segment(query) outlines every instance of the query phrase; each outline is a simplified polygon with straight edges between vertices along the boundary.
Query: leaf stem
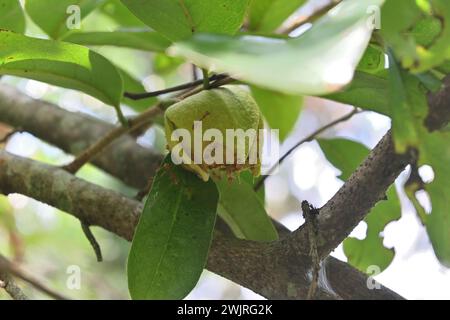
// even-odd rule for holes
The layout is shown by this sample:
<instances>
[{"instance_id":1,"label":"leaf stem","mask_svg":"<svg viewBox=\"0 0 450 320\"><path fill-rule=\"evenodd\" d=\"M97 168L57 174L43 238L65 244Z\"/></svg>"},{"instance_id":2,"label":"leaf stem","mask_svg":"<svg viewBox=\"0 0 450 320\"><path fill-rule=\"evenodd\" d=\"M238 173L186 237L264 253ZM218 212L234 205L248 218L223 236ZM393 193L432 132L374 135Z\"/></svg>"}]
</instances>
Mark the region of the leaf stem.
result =
<instances>
[{"instance_id":1,"label":"leaf stem","mask_svg":"<svg viewBox=\"0 0 450 320\"><path fill-rule=\"evenodd\" d=\"M165 94L184 90L192 88L203 84L205 79L200 79L191 82L165 89L151 92L141 93L133 93L125 92L124 95L127 98L134 100L139 100L148 98L155 97ZM210 77L209 76L209 81L215 81L227 78L227 74L216 74Z\"/></svg>"},{"instance_id":2,"label":"leaf stem","mask_svg":"<svg viewBox=\"0 0 450 320\"><path fill-rule=\"evenodd\" d=\"M208 90L210 87L209 79L208 70L204 69L202 69L203 79L203 86L204 90Z\"/></svg>"},{"instance_id":3,"label":"leaf stem","mask_svg":"<svg viewBox=\"0 0 450 320\"><path fill-rule=\"evenodd\" d=\"M115 108L118 119L122 126L127 127L129 125L128 122L127 118L124 115L120 107L121 106L116 106Z\"/></svg>"}]
</instances>

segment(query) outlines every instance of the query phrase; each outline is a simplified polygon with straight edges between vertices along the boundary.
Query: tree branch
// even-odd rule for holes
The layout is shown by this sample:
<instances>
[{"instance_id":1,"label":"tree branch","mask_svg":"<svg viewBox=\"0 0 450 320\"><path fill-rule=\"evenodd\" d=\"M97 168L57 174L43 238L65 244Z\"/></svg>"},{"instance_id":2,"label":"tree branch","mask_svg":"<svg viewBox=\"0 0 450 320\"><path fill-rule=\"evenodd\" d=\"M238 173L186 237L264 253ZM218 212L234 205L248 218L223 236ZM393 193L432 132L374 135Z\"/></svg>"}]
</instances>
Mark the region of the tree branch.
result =
<instances>
[{"instance_id":1,"label":"tree branch","mask_svg":"<svg viewBox=\"0 0 450 320\"><path fill-rule=\"evenodd\" d=\"M72 113L62 109L53 104L30 98L11 86L0 84L0 121L22 129L70 154L76 155L97 142L99 138L105 136L116 127L103 121L78 113ZM124 135L116 140L93 160L93 163L107 172L119 178L129 185L138 189L144 189L147 182L155 173L162 159L161 155L150 149L137 145L135 138L129 135Z\"/></svg>"},{"instance_id":2,"label":"tree branch","mask_svg":"<svg viewBox=\"0 0 450 320\"><path fill-rule=\"evenodd\" d=\"M7 274L8 279L8 275L12 275L23 280L23 281L27 282L31 285L38 290L51 297L58 300L67 300L67 298L57 292L54 291L43 284L32 276L28 274L23 271L17 266L2 255L0 253L0 276L2 272ZM16 296L21 294L16 290L19 288L11 288Z\"/></svg>"},{"instance_id":3,"label":"tree branch","mask_svg":"<svg viewBox=\"0 0 450 320\"><path fill-rule=\"evenodd\" d=\"M84 219L92 224L101 226L130 240L141 208L138 202L125 198L118 194L78 180L66 172L60 170L8 155L3 152L0 159L5 164L0 166L0 188L5 192L18 192L50 204ZM308 249L309 240L303 227L279 241L270 245L225 238L217 231L208 262L209 269L270 298L305 298L310 284L308 277L311 265ZM410 160L409 155L398 155L393 152L390 134L388 133L359 168L337 193L321 210L319 225L323 238L318 247L321 257L325 256L341 242L377 201L383 198L387 188ZM67 131L71 129L56 122L42 121L41 117L36 117L37 109L32 108L38 105L53 113L50 118L56 114L61 119L70 119L72 124L77 127L82 126L86 117L75 116L53 106L23 97L14 90L0 87L0 120L23 128L27 131L33 130L38 137L63 147L75 143L81 144L86 141L82 134L76 135L73 140ZM375 298L400 298L396 294L385 288L381 290L367 290L367 277L350 266L328 256L323 272L327 274L328 282L319 279L318 298L358 298L362 299ZM432 117L438 121L432 126L439 130L448 120L449 107L445 99L441 98L442 107L430 106L430 114L436 112ZM105 129L105 124L89 119L89 124L96 128L86 127L87 137L92 137L91 132ZM148 165L141 170L136 170L138 177L134 182L145 186ZM126 166L117 166L111 172L126 181L128 171ZM107 167L122 157L109 153L107 161L98 165ZM129 158L125 152L127 165L134 168L141 163L139 158ZM152 152L140 147L128 136L129 150L142 149L144 153ZM430 97L430 102L435 97L448 97L448 85L442 91ZM59 141L49 133L66 137ZM153 167L158 166L160 156L156 156L157 163L153 163ZM23 108L23 101L29 107L27 111ZM18 118L25 121L25 126ZM117 141L117 148L121 147Z\"/></svg>"},{"instance_id":4,"label":"tree branch","mask_svg":"<svg viewBox=\"0 0 450 320\"><path fill-rule=\"evenodd\" d=\"M318 245L319 254L323 259L330 254L350 233L365 216L376 203L386 198L385 192L409 163L412 158L408 155L399 155L395 153L394 145L392 141L391 133L388 132L359 167L332 198L320 210L318 221L320 232L320 237ZM286 245L294 252L298 252L304 250L304 243L309 241L307 232L303 227L296 231Z\"/></svg>"},{"instance_id":5,"label":"tree branch","mask_svg":"<svg viewBox=\"0 0 450 320\"><path fill-rule=\"evenodd\" d=\"M12 299L17 300L28 300L28 298L23 292L20 287L16 284L14 280L7 272L1 271L0 272L0 288L2 288L9 294Z\"/></svg>"},{"instance_id":6,"label":"tree branch","mask_svg":"<svg viewBox=\"0 0 450 320\"><path fill-rule=\"evenodd\" d=\"M105 189L77 178L62 169L12 155L4 151L0 151L0 192L7 194L12 193L20 193L51 205L72 214L82 221L86 221L91 225L100 226L130 241L139 215L142 210L142 203L129 199L114 191ZM260 243L229 238L217 229L209 255L207 268L270 299L305 299L310 285L308 274L310 266L309 256L302 253L289 255L283 250L279 250L279 245L283 245L285 240L272 244ZM334 270L330 272L331 268L345 268L336 259L328 257L324 272L347 274L346 278L323 277L319 284L326 284L318 287L317 297L323 299L349 298L356 299L399 299L398 295L383 287L379 290L369 290L366 285L367 277L349 266L343 270ZM355 287L359 288L360 292L354 291Z\"/></svg>"}]
</instances>

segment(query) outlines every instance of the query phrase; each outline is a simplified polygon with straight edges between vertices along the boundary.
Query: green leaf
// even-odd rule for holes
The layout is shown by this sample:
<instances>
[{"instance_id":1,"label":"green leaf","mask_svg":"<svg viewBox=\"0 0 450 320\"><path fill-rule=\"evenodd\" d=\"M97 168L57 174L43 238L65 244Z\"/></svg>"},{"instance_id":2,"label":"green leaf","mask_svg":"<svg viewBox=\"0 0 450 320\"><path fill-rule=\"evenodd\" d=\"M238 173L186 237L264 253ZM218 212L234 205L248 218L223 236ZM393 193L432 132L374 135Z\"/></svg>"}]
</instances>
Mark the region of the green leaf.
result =
<instances>
[{"instance_id":1,"label":"green leaf","mask_svg":"<svg viewBox=\"0 0 450 320\"><path fill-rule=\"evenodd\" d=\"M419 209L419 213L426 224L427 231L437 257L443 265L450 267L450 213L448 209L450 186L448 182L450 178L450 166L450 149L448 145L450 131L436 131L430 134L423 124L428 112L427 92L419 79L400 68L392 57L390 63L390 90L388 95L389 107L386 114L392 118L393 136L397 151L402 152L411 147L418 151L418 165L430 165L434 171L435 179L424 187L431 199L432 209L431 214L424 219L424 211ZM417 199L412 199L417 208L418 203ZM407 195L412 196L411 190L407 190Z\"/></svg>"},{"instance_id":2,"label":"green leaf","mask_svg":"<svg viewBox=\"0 0 450 320\"><path fill-rule=\"evenodd\" d=\"M215 182L220 192L220 198L218 212L223 219L228 223L237 236L248 240L269 242L277 240L278 236L277 232L264 208L263 204L253 189L252 185L244 181L235 180L230 182L225 178Z\"/></svg>"},{"instance_id":3,"label":"green leaf","mask_svg":"<svg viewBox=\"0 0 450 320\"><path fill-rule=\"evenodd\" d=\"M252 94L256 101L264 117L272 129L279 129L279 135L280 141L284 141L285 139L294 127L297 121L303 105L303 96L289 95L274 91L267 90L252 86L251 89Z\"/></svg>"},{"instance_id":4,"label":"green leaf","mask_svg":"<svg viewBox=\"0 0 450 320\"><path fill-rule=\"evenodd\" d=\"M149 31L140 32L124 31L116 31L112 32L74 32L69 34L61 40L82 45L97 46L109 46L124 47L141 50L150 51L163 52L170 46L171 42L166 39L166 38L155 32Z\"/></svg>"},{"instance_id":5,"label":"green leaf","mask_svg":"<svg viewBox=\"0 0 450 320\"><path fill-rule=\"evenodd\" d=\"M25 30L25 20L22 8L18 0L0 0L0 29L4 29L12 31L19 33L23 33Z\"/></svg>"},{"instance_id":6,"label":"green leaf","mask_svg":"<svg viewBox=\"0 0 450 320\"><path fill-rule=\"evenodd\" d=\"M334 92L340 89L351 81L355 70L368 44L372 31L367 22L370 17L367 11L369 5L382 5L385 0L348 0L342 2L320 19L307 31L297 38L287 40L255 36L239 36L233 37L221 35L204 34L196 35L193 38L174 45L171 49L173 54L181 55L204 68L209 68L217 72L227 72L239 79L261 87L295 95L319 95Z\"/></svg>"},{"instance_id":7,"label":"green leaf","mask_svg":"<svg viewBox=\"0 0 450 320\"><path fill-rule=\"evenodd\" d=\"M241 172L239 177L240 181L246 182L248 184L254 189L258 182L261 177L255 177L251 171L250 170L246 170L242 172ZM262 204L265 204L265 188L264 184L259 187L258 191L256 191L256 194L258 198Z\"/></svg>"},{"instance_id":8,"label":"green leaf","mask_svg":"<svg viewBox=\"0 0 450 320\"><path fill-rule=\"evenodd\" d=\"M172 41L176 41L191 37L194 32L209 32L225 34L234 34L241 26L250 0L235 0L231 2L227 0L122 0L122 2L125 6L146 24Z\"/></svg>"},{"instance_id":9,"label":"green leaf","mask_svg":"<svg viewBox=\"0 0 450 320\"><path fill-rule=\"evenodd\" d=\"M413 84L405 83L405 81L418 83L417 79L407 75L405 71L398 66L393 56L390 56L390 60L389 85L390 89L388 98L389 104L389 114L392 119L392 127L396 150L397 152L402 153L406 152L409 147L419 146L420 140L416 126L417 119L423 119L426 117L427 111L426 105L418 105L412 92L409 92L408 87Z\"/></svg>"},{"instance_id":10,"label":"green leaf","mask_svg":"<svg viewBox=\"0 0 450 320\"><path fill-rule=\"evenodd\" d=\"M348 179L358 166L367 157L369 150L363 145L353 141L344 139L320 139L318 141L322 150L329 161L337 168L341 171L340 178L345 181Z\"/></svg>"},{"instance_id":11,"label":"green leaf","mask_svg":"<svg viewBox=\"0 0 450 320\"><path fill-rule=\"evenodd\" d=\"M50 84L81 91L115 107L119 107L123 92L121 76L117 70L107 59L85 47L57 41L32 38L11 32L0 31L0 70L0 74L6 74L45 82Z\"/></svg>"},{"instance_id":12,"label":"green leaf","mask_svg":"<svg viewBox=\"0 0 450 320\"><path fill-rule=\"evenodd\" d=\"M366 50L356 70L374 74L376 74L383 71L385 68L385 55L382 49L378 47L373 45L369 45Z\"/></svg>"},{"instance_id":13,"label":"green leaf","mask_svg":"<svg viewBox=\"0 0 450 320\"><path fill-rule=\"evenodd\" d=\"M353 238L347 238L344 242L344 252L348 259L349 263L363 272L367 272L369 266L376 265L382 270L386 269L392 261L395 254L394 249L388 249L383 246L383 238L381 234L387 224L400 218L401 212L400 202L396 193L394 186L391 186L386 193L388 200L379 202L370 212L365 219L367 226L367 233L365 239L361 240ZM340 178L344 180L348 179L358 166L369 154L369 150L364 146L360 144L349 140L339 139L334 139L330 140L319 140L320 145L328 160L337 168L342 172Z\"/></svg>"},{"instance_id":14,"label":"green leaf","mask_svg":"<svg viewBox=\"0 0 450 320\"><path fill-rule=\"evenodd\" d=\"M419 20L424 13L417 5L417 2L412 2L409 0L386 0L386 2L382 9L381 16L382 21L381 22L382 27L380 31L384 39L395 52L397 57L401 59L404 59L405 65L411 65L416 58L416 51L414 38L409 35L408 31L413 24L413 21Z\"/></svg>"},{"instance_id":15,"label":"green leaf","mask_svg":"<svg viewBox=\"0 0 450 320\"><path fill-rule=\"evenodd\" d=\"M429 38L433 39L428 50L423 50L423 46L419 46L418 50L419 56L419 64L413 69L417 72L424 72L443 63L446 59L450 59L450 2L447 0L431 0L433 8L437 14L439 21L443 24L437 33L436 21L430 21L429 24L436 24L425 29L425 32L429 32ZM418 41L426 42L424 40L419 38Z\"/></svg>"},{"instance_id":16,"label":"green leaf","mask_svg":"<svg viewBox=\"0 0 450 320\"><path fill-rule=\"evenodd\" d=\"M445 132L434 132L423 137L422 146L420 149L420 165L427 164L432 166L434 173L434 180L429 184L425 185L425 189L430 196L432 207L432 213L426 217L426 228L437 257L443 265L450 268L450 212L448 206L450 202L450 165L450 149L449 145L450 137L450 131Z\"/></svg>"},{"instance_id":17,"label":"green leaf","mask_svg":"<svg viewBox=\"0 0 450 320\"><path fill-rule=\"evenodd\" d=\"M109 17L119 25L123 27L138 27L140 28L145 27L145 24L133 14L128 10L128 8L123 5L120 0L109 0L102 5L99 9L103 13Z\"/></svg>"},{"instance_id":18,"label":"green leaf","mask_svg":"<svg viewBox=\"0 0 450 320\"><path fill-rule=\"evenodd\" d=\"M153 69L155 73L162 75L167 75L174 71L185 62L184 59L169 56L164 53L159 53L154 56L153 61Z\"/></svg>"},{"instance_id":19,"label":"green leaf","mask_svg":"<svg viewBox=\"0 0 450 320\"><path fill-rule=\"evenodd\" d=\"M440 19L436 17L430 16L417 22L413 27L411 34L414 38L417 44L424 47L427 47L433 44L433 43L437 38L440 34L442 30L442 24Z\"/></svg>"},{"instance_id":20,"label":"green leaf","mask_svg":"<svg viewBox=\"0 0 450 320\"><path fill-rule=\"evenodd\" d=\"M438 66L443 63L446 59L450 59L450 16L450 2L446 0L413 1L407 0L387 0L385 5L381 13L382 25L381 33L387 45L391 47L403 67L411 70L417 73L424 72Z\"/></svg>"},{"instance_id":21,"label":"green leaf","mask_svg":"<svg viewBox=\"0 0 450 320\"><path fill-rule=\"evenodd\" d=\"M80 15L80 21L88 15L105 0L27 0L25 6L26 11L35 24L39 26L47 35L54 39L58 39L71 30L68 27L68 23L72 23L77 17L78 12ZM68 9L75 9L77 5L79 11L73 11Z\"/></svg>"},{"instance_id":22,"label":"green leaf","mask_svg":"<svg viewBox=\"0 0 450 320\"><path fill-rule=\"evenodd\" d=\"M135 233L128 261L128 281L130 294L133 299L182 299L193 289L197 282L205 265L215 222L218 199L217 189L212 181L205 183L191 173L179 166L175 166L171 163L170 156L167 156L156 176L150 193Z\"/></svg>"},{"instance_id":23,"label":"green leaf","mask_svg":"<svg viewBox=\"0 0 450 320\"><path fill-rule=\"evenodd\" d=\"M252 0L249 10L249 29L253 31L268 32L274 31L276 29L291 15L301 6L307 1L305 0Z\"/></svg>"},{"instance_id":24,"label":"green leaf","mask_svg":"<svg viewBox=\"0 0 450 320\"><path fill-rule=\"evenodd\" d=\"M339 92L324 96L322 97L324 98L358 107L363 109L370 110L386 115L390 115L389 102L387 98L389 94L388 80L384 77L380 75L374 75L367 73L357 71L350 85L343 90Z\"/></svg>"}]
</instances>

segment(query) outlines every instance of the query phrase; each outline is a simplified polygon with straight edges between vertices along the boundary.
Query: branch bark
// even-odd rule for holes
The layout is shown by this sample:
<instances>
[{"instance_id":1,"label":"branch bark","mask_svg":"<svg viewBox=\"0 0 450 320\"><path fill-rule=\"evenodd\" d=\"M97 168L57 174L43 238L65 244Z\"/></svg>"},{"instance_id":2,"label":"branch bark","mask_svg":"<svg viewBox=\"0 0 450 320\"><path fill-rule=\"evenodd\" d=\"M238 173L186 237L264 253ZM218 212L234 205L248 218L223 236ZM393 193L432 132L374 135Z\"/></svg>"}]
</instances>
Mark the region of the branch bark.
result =
<instances>
[{"instance_id":1,"label":"branch bark","mask_svg":"<svg viewBox=\"0 0 450 320\"><path fill-rule=\"evenodd\" d=\"M17 300L29 300L27 296L25 295L21 289L15 282L13 278L6 272L0 270L0 289L2 289L6 291L12 299Z\"/></svg>"},{"instance_id":2,"label":"branch bark","mask_svg":"<svg viewBox=\"0 0 450 320\"><path fill-rule=\"evenodd\" d=\"M80 180L61 170L9 155L2 151L0 158L0 188L4 193L17 192L50 204L71 213L93 225L99 225L130 240L141 208L138 202ZM208 262L209 269L253 290L269 298L304 299L309 287L311 263L309 256L309 240L304 227L275 243L263 244L229 238L217 231ZM326 257L366 215L376 202L384 198L385 191L411 159L409 155L398 155L394 153L389 132L372 151L369 156L339 191L321 210L319 221L322 239L319 239L318 249L321 257ZM12 88L0 88L0 120L23 129L70 152L82 149L100 136L94 132L108 132L111 126L84 116L71 114L52 105L27 98ZM112 174L133 185L144 186L159 164L160 156L137 145L131 137L124 137L125 141L117 141L113 150L105 150L95 163ZM367 277L346 264L329 257L322 269L329 276L319 279L319 298L366 299L370 298L395 299L400 297L388 289L374 290L367 289ZM450 110L447 98L450 90L447 85L442 91L430 96L430 118L434 118L433 129L439 129L448 121ZM78 149L73 145L84 145ZM136 156L130 157L130 152Z\"/></svg>"},{"instance_id":3,"label":"branch bark","mask_svg":"<svg viewBox=\"0 0 450 320\"><path fill-rule=\"evenodd\" d=\"M70 154L77 155L111 131L116 127L103 121L78 113L68 112L53 104L30 98L13 87L1 84L0 89L0 121L22 129ZM97 156L93 161L94 164L133 187L140 189L144 188L149 180L154 174L162 159L161 155L137 144L134 138L128 134L118 139Z\"/></svg>"},{"instance_id":4,"label":"branch bark","mask_svg":"<svg viewBox=\"0 0 450 320\"><path fill-rule=\"evenodd\" d=\"M126 239L131 240L143 205L114 191L105 189L75 177L62 169L12 155L4 151L0 151L0 192L5 194L19 193L46 203L65 211L92 225L102 227ZM207 264L208 269L250 289L270 299L305 299L311 281L308 276L310 265L309 257L301 252L292 254L279 247L284 241L268 244L241 240L229 237L217 230L214 237ZM322 280L317 297L321 299L400 299L397 294L384 287L379 290L369 290L366 285L368 278L353 268L330 257L327 261L325 270L329 276L322 275ZM345 278L335 277L335 274L345 274Z\"/></svg>"},{"instance_id":5,"label":"branch bark","mask_svg":"<svg viewBox=\"0 0 450 320\"><path fill-rule=\"evenodd\" d=\"M383 138L365 160L340 189L325 205L320 211L318 218L318 224L320 227L320 235L318 241L318 251L321 258L328 256L350 233L358 224L379 201L383 201L386 197L385 192L413 158L409 154L402 155L396 154L390 131ZM286 245L293 252L302 252L305 248L304 243L309 242L308 234L303 226L293 234Z\"/></svg>"}]
</instances>

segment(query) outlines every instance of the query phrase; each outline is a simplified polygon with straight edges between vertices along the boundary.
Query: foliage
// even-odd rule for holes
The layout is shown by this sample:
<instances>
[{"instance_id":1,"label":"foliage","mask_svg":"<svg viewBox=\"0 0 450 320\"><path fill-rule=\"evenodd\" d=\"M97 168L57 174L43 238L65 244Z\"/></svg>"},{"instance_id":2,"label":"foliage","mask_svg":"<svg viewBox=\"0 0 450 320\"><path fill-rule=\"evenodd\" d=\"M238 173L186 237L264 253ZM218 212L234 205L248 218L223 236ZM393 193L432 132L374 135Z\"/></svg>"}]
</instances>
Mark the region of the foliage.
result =
<instances>
[{"instance_id":1,"label":"foliage","mask_svg":"<svg viewBox=\"0 0 450 320\"><path fill-rule=\"evenodd\" d=\"M438 90L450 69L450 2L446 0L344 0L312 23L312 27L296 37L279 34L279 28L306 1L274 0L101 0L79 1L81 29L72 29L66 20L73 14L67 9L74 1L58 0L26 0L23 8L18 0L0 0L0 74L36 80L85 93L116 109L123 125L127 124L120 109L126 105L139 114L156 103L158 98L137 101L124 96L124 92L141 93L145 91L142 79L151 74L167 84L179 84L179 70L194 65L209 73L227 73L245 85L257 103L266 123L272 128L279 129L281 143L291 136L295 125L302 116L304 96L317 96L388 116L392 121L392 131L397 153L415 153L417 160L414 166L430 165L434 173L434 180L428 183L417 181L406 186L406 192L414 203L426 228L437 257L444 266L450 267L450 214L449 209L450 153L448 128L429 132L424 123L430 111L427 99L428 92ZM128 262L128 281L131 297L137 299L180 299L185 297L196 284L205 265L217 215L226 222L238 238L257 241L277 241L278 235L265 208L264 193L255 192L253 178L246 172L232 182L217 178L204 183L190 172L172 164L167 156L152 184L132 245ZM391 186L385 200L373 208L365 220L369 230L363 240L349 238L344 241L344 250L350 264L365 272L371 264L387 269L396 252L384 247L381 234L387 224L400 218L401 207L395 188ZM346 139L320 139L319 143L327 159L342 172L341 179L347 180L370 151L364 146ZM431 200L431 212L426 213L414 196L418 190L426 190ZM150 63L148 67L137 66L134 73L124 69L118 60L125 64L138 58ZM379 22L368 8L381 8L381 30L373 30L369 22ZM10 209L5 198L0 198L0 219L4 222ZM199 116L187 106L182 119ZM121 52L123 59L112 59L104 52ZM225 118L220 112L212 120L218 122ZM101 29L93 20L101 21L108 27ZM206 91L188 99L195 99L213 91ZM227 104L217 96L212 103Z\"/></svg>"}]
</instances>

